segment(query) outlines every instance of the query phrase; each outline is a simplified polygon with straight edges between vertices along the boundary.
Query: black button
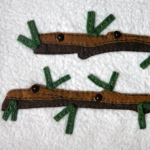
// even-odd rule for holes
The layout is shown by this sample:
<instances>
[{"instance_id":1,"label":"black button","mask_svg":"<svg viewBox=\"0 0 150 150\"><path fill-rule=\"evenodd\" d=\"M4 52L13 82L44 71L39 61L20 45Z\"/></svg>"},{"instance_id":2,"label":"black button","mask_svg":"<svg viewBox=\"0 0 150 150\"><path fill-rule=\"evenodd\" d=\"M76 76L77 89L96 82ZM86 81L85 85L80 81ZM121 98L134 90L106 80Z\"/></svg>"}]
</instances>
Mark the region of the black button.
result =
<instances>
[{"instance_id":1,"label":"black button","mask_svg":"<svg viewBox=\"0 0 150 150\"><path fill-rule=\"evenodd\" d=\"M116 39L121 37L121 33L119 31L115 31L114 34L114 36Z\"/></svg>"},{"instance_id":2,"label":"black button","mask_svg":"<svg viewBox=\"0 0 150 150\"><path fill-rule=\"evenodd\" d=\"M94 99L97 103L98 102L102 100L102 95L100 94L96 94Z\"/></svg>"},{"instance_id":3,"label":"black button","mask_svg":"<svg viewBox=\"0 0 150 150\"><path fill-rule=\"evenodd\" d=\"M37 93L39 90L39 86L37 85L33 85L31 88L31 89L33 93Z\"/></svg>"},{"instance_id":4,"label":"black button","mask_svg":"<svg viewBox=\"0 0 150 150\"><path fill-rule=\"evenodd\" d=\"M60 34L56 35L56 40L59 41L59 42L64 40L64 35L63 34Z\"/></svg>"}]
</instances>

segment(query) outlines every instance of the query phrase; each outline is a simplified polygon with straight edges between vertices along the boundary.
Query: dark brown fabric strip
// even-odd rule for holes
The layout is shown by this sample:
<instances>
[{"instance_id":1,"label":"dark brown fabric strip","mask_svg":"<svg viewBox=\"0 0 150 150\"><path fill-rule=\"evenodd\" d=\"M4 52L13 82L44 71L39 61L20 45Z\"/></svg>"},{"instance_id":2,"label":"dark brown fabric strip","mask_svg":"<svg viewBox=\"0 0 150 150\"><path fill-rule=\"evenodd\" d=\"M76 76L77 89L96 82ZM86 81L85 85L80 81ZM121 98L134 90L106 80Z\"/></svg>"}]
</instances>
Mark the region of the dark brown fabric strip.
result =
<instances>
[{"instance_id":1,"label":"dark brown fabric strip","mask_svg":"<svg viewBox=\"0 0 150 150\"><path fill-rule=\"evenodd\" d=\"M100 54L108 52L126 51L139 52L150 52L150 45L144 43L134 42L119 42L117 43L112 43L99 46L93 47L88 47L72 45L68 45L52 44L42 44L35 50L34 51L35 54L69 54L78 53L78 57L82 59L85 59L91 56L98 54Z\"/></svg>"},{"instance_id":2,"label":"dark brown fabric strip","mask_svg":"<svg viewBox=\"0 0 150 150\"><path fill-rule=\"evenodd\" d=\"M77 105L79 107L83 108L87 108L104 109L117 109L132 110L137 111L137 105L135 104L130 104L126 105L122 104L110 104L106 103L90 102L86 101L82 102L83 101L66 100L65 99L63 100L55 100L51 101L47 100L34 100L30 101L26 100L19 100L17 101L18 109L22 109L35 108L50 107L54 107L67 106L71 104ZM8 105L11 100L7 99L6 99L4 104L3 102L2 109L3 111L6 110L6 109ZM149 113L150 111L149 109L144 109L144 113Z\"/></svg>"}]
</instances>

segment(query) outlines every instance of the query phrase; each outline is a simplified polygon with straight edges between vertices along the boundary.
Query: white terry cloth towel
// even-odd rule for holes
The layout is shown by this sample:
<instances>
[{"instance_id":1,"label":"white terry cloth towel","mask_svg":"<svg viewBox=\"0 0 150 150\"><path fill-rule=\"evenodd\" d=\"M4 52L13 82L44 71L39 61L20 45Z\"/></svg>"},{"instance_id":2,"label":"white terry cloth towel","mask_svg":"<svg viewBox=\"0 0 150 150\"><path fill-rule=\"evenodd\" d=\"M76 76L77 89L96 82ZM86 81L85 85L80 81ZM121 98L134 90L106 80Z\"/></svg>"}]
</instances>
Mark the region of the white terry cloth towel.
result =
<instances>
[{"instance_id":1,"label":"white terry cloth towel","mask_svg":"<svg viewBox=\"0 0 150 150\"><path fill-rule=\"evenodd\" d=\"M46 85L43 69L46 65L50 68L54 82L55 80L69 73L72 79L64 83L59 86L60 89L85 91L102 91L103 89L93 84L87 77L91 73L107 83L113 71L119 72L119 76L114 91L125 93L150 93L150 66L144 70L139 67L139 64L149 56L149 53L139 52L113 52L96 55L84 60L79 59L77 54L63 55L35 55L32 50L17 41L18 34L24 35L29 38L31 37L26 21L34 20L38 29L39 33L61 32L74 33L86 33L86 20L88 11L96 11L95 24L96 26L111 13L117 18L100 34L106 34L111 31L118 31L125 33L150 36L150 0L91 0L68 0L64 1L60 0L55 0L51 1L47 0L32 0L28 1L22 0L0 0L0 104L2 104L8 91L14 89L28 88L35 84L39 84ZM19 108L17 122L12 122L9 117L8 121L4 121L2 118L3 111L0 111L0 150L62 150L138 150L146 150L150 149L150 114L146 114L146 129L142 130L139 129L137 112L128 110L117 110L93 109L79 108L76 115L73 134L69 135L65 134L65 130L67 122L67 115L58 122L52 118L65 107L50 108L20 109Z\"/></svg>"}]
</instances>

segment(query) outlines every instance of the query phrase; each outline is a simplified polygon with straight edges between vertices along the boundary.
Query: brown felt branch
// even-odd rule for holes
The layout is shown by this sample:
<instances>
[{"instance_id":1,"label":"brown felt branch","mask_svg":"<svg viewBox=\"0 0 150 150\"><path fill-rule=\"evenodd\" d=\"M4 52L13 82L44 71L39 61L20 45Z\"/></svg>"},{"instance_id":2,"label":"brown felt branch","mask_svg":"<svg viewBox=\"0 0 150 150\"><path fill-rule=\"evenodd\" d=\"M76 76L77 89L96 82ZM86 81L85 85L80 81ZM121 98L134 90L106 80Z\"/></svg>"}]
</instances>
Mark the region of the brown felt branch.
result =
<instances>
[{"instance_id":1,"label":"brown felt branch","mask_svg":"<svg viewBox=\"0 0 150 150\"><path fill-rule=\"evenodd\" d=\"M33 108L48 107L52 107L67 106L70 104L74 104L79 107L88 108L97 108L104 109L102 108L109 109L126 109L133 110L137 111L137 105L143 102L150 102L150 95L148 94L124 94L111 91L104 90L100 92L84 91L72 91L60 89L55 89L51 90L44 86L40 85L37 85L39 90L35 93L32 91L32 87L28 89L24 89L14 90L9 91L4 101L2 106L2 110L6 110L6 109L8 105L11 100L16 100L18 105L18 109ZM144 111L149 113L149 110Z\"/></svg>"},{"instance_id":2,"label":"brown felt branch","mask_svg":"<svg viewBox=\"0 0 150 150\"><path fill-rule=\"evenodd\" d=\"M39 35L41 43L41 45L36 49L34 51L35 54L69 54L78 53L79 58L84 59L97 54L100 54L108 52L128 51L137 52L150 52L150 38L149 36L145 36L128 34L121 33L117 31L113 32L110 32L105 35L91 36L86 34L66 33L57 33L41 34ZM63 37L61 41L57 40L57 36L58 37L64 36Z\"/></svg>"}]
</instances>

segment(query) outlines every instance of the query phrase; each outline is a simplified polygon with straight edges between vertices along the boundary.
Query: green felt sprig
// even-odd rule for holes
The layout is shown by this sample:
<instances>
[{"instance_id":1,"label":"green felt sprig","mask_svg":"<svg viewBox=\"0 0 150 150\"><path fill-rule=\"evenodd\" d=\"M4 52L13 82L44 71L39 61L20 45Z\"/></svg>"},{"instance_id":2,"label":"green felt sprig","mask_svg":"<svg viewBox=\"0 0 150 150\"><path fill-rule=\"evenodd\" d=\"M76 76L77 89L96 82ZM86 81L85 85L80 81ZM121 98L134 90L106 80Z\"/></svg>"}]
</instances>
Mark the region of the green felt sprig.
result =
<instances>
[{"instance_id":1,"label":"green felt sprig","mask_svg":"<svg viewBox=\"0 0 150 150\"><path fill-rule=\"evenodd\" d=\"M148 67L150 64L150 55L148 58L143 61L140 65L140 67L144 69Z\"/></svg>"},{"instance_id":2,"label":"green felt sprig","mask_svg":"<svg viewBox=\"0 0 150 150\"><path fill-rule=\"evenodd\" d=\"M143 109L145 108L150 109L150 103L146 102L143 102L137 105L138 115L138 120L140 129L145 129L146 127L145 115Z\"/></svg>"},{"instance_id":3,"label":"green felt sprig","mask_svg":"<svg viewBox=\"0 0 150 150\"><path fill-rule=\"evenodd\" d=\"M12 99L9 103L8 107L6 109L3 114L2 118L6 121L7 121L10 114L11 114L11 119L12 121L16 121L17 119L17 113L18 111L17 106L17 102L13 100Z\"/></svg>"},{"instance_id":4,"label":"green felt sprig","mask_svg":"<svg viewBox=\"0 0 150 150\"><path fill-rule=\"evenodd\" d=\"M32 40L25 37L26 36L20 35L19 35L17 40L26 46L32 49L37 49L40 44L41 44L40 39L39 37L37 28L36 28L34 20L27 22L29 29L31 34Z\"/></svg>"},{"instance_id":5,"label":"green felt sprig","mask_svg":"<svg viewBox=\"0 0 150 150\"><path fill-rule=\"evenodd\" d=\"M64 117L65 115L69 113L69 115L66 128L66 134L72 134L73 132L74 122L77 110L77 106L76 106L72 104L68 106L60 112L53 118L57 121L58 121Z\"/></svg>"},{"instance_id":6,"label":"green felt sprig","mask_svg":"<svg viewBox=\"0 0 150 150\"><path fill-rule=\"evenodd\" d=\"M90 35L99 35L112 21L116 18L111 14L104 19L97 27L94 27L95 21L95 12L91 11L89 11L87 17L87 24L86 29L87 27L87 33Z\"/></svg>"},{"instance_id":7,"label":"green felt sprig","mask_svg":"<svg viewBox=\"0 0 150 150\"><path fill-rule=\"evenodd\" d=\"M70 79L71 79L70 75L67 75L61 78L54 82L52 80L51 74L49 69L50 68L46 67L42 70L44 70L44 72L46 80L46 84L47 88L52 89L56 88L56 87L65 82L69 80Z\"/></svg>"},{"instance_id":8,"label":"green felt sprig","mask_svg":"<svg viewBox=\"0 0 150 150\"><path fill-rule=\"evenodd\" d=\"M120 74L114 71L112 74L112 75L108 84L102 81L93 75L91 73L88 77L88 79L89 79L98 86L101 87L106 90L112 91L114 89L118 76Z\"/></svg>"}]
</instances>

